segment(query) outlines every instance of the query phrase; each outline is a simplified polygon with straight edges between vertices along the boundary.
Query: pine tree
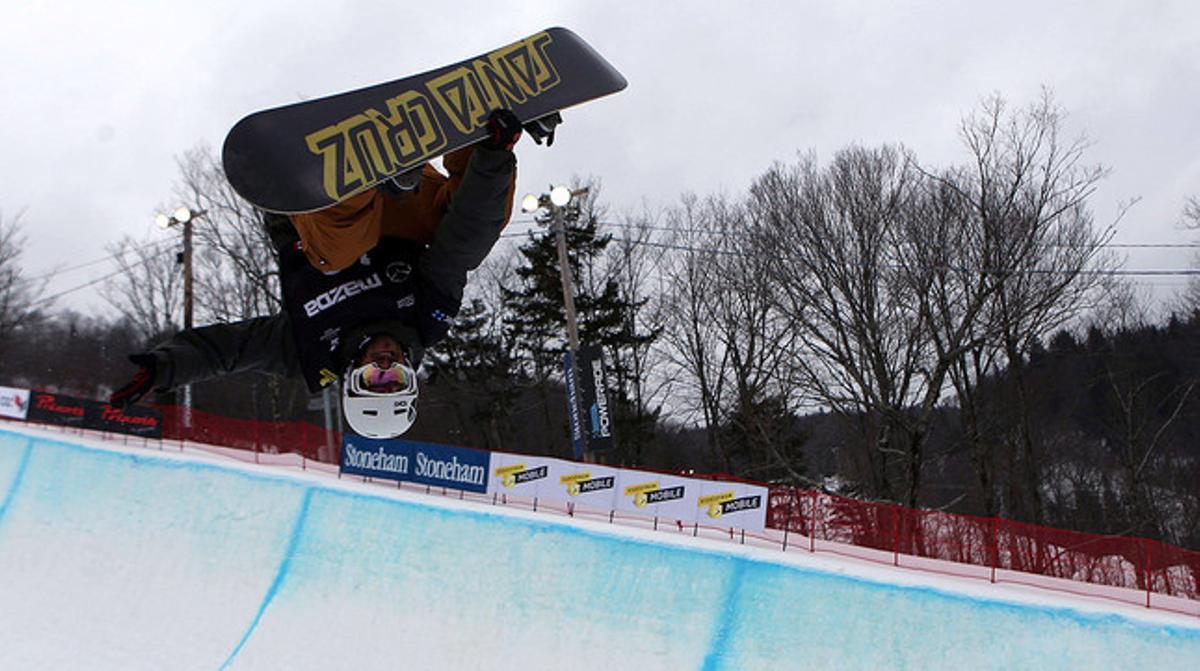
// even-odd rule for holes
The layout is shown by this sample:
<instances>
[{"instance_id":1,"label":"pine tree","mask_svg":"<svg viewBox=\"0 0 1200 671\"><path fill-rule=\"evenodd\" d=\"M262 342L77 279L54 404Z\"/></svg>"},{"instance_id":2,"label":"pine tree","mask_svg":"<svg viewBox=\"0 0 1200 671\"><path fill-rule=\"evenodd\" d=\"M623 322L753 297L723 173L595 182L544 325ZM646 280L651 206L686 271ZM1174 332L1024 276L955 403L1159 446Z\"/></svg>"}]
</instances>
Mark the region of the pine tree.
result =
<instances>
[{"instance_id":1,"label":"pine tree","mask_svg":"<svg viewBox=\"0 0 1200 671\"><path fill-rule=\"evenodd\" d=\"M647 300L630 300L615 275L607 270L605 259L612 237L599 232L600 221L594 197L590 196L567 207L563 214L568 253L568 264L575 280L575 296L581 344L600 346L604 351L609 378L614 388L609 389L620 451L613 457L624 463L636 463L652 438L659 412L647 410L635 390L640 390L633 377L641 372L625 364L627 360L641 360L631 354L631 348L648 348L659 333L638 333L636 313L647 304ZM518 351L529 359L529 376L543 388L545 402L550 403L549 385L561 378L561 358L567 342L565 313L555 234L551 218L547 215L538 220L548 229L530 235L528 242L519 249L525 261L517 270L517 287L502 289L505 311L504 324Z\"/></svg>"},{"instance_id":2,"label":"pine tree","mask_svg":"<svg viewBox=\"0 0 1200 671\"><path fill-rule=\"evenodd\" d=\"M511 416L517 399L514 389L521 386L522 372L497 326L495 317L483 301L475 299L461 309L447 338L430 355L435 361L436 374L434 383L445 388L453 400L456 427L453 431L456 439L462 442L495 450L515 449Z\"/></svg>"}]
</instances>

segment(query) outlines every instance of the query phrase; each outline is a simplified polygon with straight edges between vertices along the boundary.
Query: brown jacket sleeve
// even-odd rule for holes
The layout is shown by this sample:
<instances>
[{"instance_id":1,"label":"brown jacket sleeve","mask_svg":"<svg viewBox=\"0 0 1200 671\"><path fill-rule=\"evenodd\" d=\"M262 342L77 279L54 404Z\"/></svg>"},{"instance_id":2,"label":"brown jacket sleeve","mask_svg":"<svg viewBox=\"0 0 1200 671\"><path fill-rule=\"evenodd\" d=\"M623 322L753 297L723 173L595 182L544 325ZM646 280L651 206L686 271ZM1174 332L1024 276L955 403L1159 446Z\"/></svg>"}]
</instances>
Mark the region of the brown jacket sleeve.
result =
<instances>
[{"instance_id":1,"label":"brown jacket sleeve","mask_svg":"<svg viewBox=\"0 0 1200 671\"><path fill-rule=\"evenodd\" d=\"M395 237L431 244L456 192L468 173L475 146L469 146L447 154L442 161L448 176L428 164L424 166L420 188L415 193L395 194L372 189L317 212L292 215L290 219L299 236L306 256L313 267L324 272L335 272L350 265L376 245L380 237ZM515 183L515 175L507 193L505 222L511 213Z\"/></svg>"},{"instance_id":2,"label":"brown jacket sleeve","mask_svg":"<svg viewBox=\"0 0 1200 671\"><path fill-rule=\"evenodd\" d=\"M445 214L442 218L429 247L423 254L419 264L419 271L423 281L429 282L438 292L451 299L456 310L462 298L468 272L478 267L493 247L511 214L516 175L516 156L505 149L493 150L478 146L461 169L461 181L450 197ZM449 155L446 161L453 180L455 171L460 169Z\"/></svg>"}]
</instances>

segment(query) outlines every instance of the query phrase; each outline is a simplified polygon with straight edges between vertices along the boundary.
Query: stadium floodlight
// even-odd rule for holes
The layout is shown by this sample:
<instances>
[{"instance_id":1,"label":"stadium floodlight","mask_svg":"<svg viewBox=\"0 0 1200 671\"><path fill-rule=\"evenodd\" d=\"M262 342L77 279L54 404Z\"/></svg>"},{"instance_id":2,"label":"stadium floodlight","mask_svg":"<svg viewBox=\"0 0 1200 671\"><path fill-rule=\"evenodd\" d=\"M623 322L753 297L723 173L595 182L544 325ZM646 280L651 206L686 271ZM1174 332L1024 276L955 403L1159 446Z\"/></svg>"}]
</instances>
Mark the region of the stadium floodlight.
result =
<instances>
[{"instance_id":1,"label":"stadium floodlight","mask_svg":"<svg viewBox=\"0 0 1200 671\"><path fill-rule=\"evenodd\" d=\"M572 197L572 193L568 187L560 185L553 188L550 193L550 200L556 207L564 207L569 203Z\"/></svg>"}]
</instances>

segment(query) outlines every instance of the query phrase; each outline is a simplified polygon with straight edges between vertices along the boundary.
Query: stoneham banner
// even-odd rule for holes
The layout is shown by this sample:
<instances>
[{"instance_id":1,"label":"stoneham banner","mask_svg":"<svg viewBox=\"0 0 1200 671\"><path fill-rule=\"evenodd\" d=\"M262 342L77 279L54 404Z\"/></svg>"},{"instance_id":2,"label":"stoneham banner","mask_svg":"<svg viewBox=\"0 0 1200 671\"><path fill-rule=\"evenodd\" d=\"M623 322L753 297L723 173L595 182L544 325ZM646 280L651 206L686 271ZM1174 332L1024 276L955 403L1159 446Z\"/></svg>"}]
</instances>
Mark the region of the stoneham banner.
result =
<instances>
[{"instance_id":1,"label":"stoneham banner","mask_svg":"<svg viewBox=\"0 0 1200 671\"><path fill-rule=\"evenodd\" d=\"M504 497L520 497L546 505L581 506L603 511L613 511L693 525L761 531L765 528L768 497L767 487L740 483L708 480L576 462L557 458L492 452L400 440L376 440L347 435L343 443L342 473L425 484Z\"/></svg>"}]
</instances>

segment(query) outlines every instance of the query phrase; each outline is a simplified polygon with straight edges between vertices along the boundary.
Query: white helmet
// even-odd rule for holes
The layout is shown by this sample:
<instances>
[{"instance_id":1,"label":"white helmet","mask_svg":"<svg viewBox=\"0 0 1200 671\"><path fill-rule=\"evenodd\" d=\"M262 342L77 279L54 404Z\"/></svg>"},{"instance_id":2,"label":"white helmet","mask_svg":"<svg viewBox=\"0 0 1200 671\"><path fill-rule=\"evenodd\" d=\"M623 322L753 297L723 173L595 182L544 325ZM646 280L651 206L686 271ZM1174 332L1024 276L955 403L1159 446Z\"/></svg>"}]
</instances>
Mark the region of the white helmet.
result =
<instances>
[{"instance_id":1,"label":"white helmet","mask_svg":"<svg viewBox=\"0 0 1200 671\"><path fill-rule=\"evenodd\" d=\"M416 420L416 404L418 393L416 372L410 367L395 361L386 370L371 362L357 367L351 364L344 377L342 387L343 414L348 424L357 434L369 438L383 439L396 437L406 432Z\"/></svg>"}]
</instances>

